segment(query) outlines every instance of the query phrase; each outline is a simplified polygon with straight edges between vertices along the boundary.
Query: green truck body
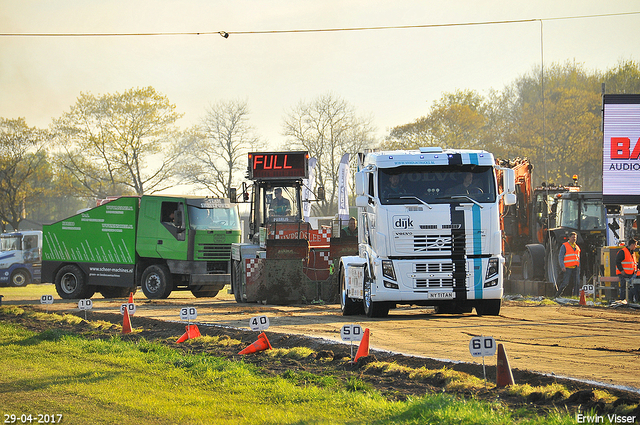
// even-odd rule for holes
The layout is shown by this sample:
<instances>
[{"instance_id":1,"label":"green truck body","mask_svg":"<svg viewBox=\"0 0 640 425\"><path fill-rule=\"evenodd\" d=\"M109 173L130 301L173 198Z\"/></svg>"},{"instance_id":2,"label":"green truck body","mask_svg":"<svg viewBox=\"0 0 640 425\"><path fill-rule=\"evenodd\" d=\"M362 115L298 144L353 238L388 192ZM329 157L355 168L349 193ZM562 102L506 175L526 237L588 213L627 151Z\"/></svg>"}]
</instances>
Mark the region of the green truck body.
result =
<instances>
[{"instance_id":1,"label":"green truck body","mask_svg":"<svg viewBox=\"0 0 640 425\"><path fill-rule=\"evenodd\" d=\"M97 291L106 297L126 296L140 285L147 298L166 298L174 290L191 290L195 296L215 296L220 289L230 282L230 245L241 240L241 229L237 206L224 199L145 195L141 197L121 197L53 224L43 226L43 254L42 281L55 283L59 295L63 298L89 298Z\"/></svg>"}]
</instances>

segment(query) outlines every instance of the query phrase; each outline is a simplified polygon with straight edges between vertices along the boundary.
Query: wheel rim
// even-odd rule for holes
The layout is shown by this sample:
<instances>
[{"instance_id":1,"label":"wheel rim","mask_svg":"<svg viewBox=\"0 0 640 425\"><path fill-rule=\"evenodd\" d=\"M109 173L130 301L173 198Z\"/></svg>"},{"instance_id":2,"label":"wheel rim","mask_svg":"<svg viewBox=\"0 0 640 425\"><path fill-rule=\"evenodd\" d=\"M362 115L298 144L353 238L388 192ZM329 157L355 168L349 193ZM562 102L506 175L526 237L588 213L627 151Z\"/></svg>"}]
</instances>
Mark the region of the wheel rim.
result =
<instances>
[{"instance_id":1,"label":"wheel rim","mask_svg":"<svg viewBox=\"0 0 640 425\"><path fill-rule=\"evenodd\" d=\"M160 287L160 277L155 273L151 273L147 278L145 282L145 286L150 293L156 293L159 291Z\"/></svg>"},{"instance_id":2,"label":"wheel rim","mask_svg":"<svg viewBox=\"0 0 640 425\"><path fill-rule=\"evenodd\" d=\"M365 310L369 310L371 306L371 282L367 279L365 279L364 284L363 293L364 291L363 297Z\"/></svg>"},{"instance_id":3,"label":"wheel rim","mask_svg":"<svg viewBox=\"0 0 640 425\"><path fill-rule=\"evenodd\" d=\"M16 273L13 277L12 282L14 285L15 286L21 286L25 284L26 280L26 276L22 273Z\"/></svg>"},{"instance_id":4,"label":"wheel rim","mask_svg":"<svg viewBox=\"0 0 640 425\"><path fill-rule=\"evenodd\" d=\"M346 282L344 276L344 274L341 274L341 309L344 311L346 304L347 297Z\"/></svg>"},{"instance_id":5,"label":"wheel rim","mask_svg":"<svg viewBox=\"0 0 640 425\"><path fill-rule=\"evenodd\" d=\"M78 282L76 276L72 273L65 273L61 279L61 290L67 294L72 294L76 290L78 286Z\"/></svg>"}]
</instances>

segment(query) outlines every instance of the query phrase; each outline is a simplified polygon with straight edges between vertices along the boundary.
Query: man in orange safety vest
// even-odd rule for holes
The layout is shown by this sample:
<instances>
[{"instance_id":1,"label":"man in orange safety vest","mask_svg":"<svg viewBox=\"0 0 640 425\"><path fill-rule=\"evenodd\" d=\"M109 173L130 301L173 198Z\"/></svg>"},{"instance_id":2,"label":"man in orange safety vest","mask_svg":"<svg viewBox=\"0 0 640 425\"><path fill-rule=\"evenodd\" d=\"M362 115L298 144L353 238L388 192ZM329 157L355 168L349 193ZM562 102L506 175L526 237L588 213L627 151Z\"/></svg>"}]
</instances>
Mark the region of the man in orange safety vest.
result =
<instances>
[{"instance_id":1,"label":"man in orange safety vest","mask_svg":"<svg viewBox=\"0 0 640 425\"><path fill-rule=\"evenodd\" d=\"M619 250L616 256L616 273L620 281L619 292L619 299L627 299L626 293L627 285L631 286L629 292L630 298L633 298L633 287L630 281L636 276L637 270L637 265L634 254L637 245L637 241L631 237L628 241L627 246L626 246Z\"/></svg>"},{"instance_id":2,"label":"man in orange safety vest","mask_svg":"<svg viewBox=\"0 0 640 425\"><path fill-rule=\"evenodd\" d=\"M562 244L559 254L558 259L561 268L564 273L563 281L555 296L556 298L560 296L570 282L574 282L572 293L576 296L579 292L580 262L580 247L576 244L577 236L577 232L571 232L568 241Z\"/></svg>"}]
</instances>

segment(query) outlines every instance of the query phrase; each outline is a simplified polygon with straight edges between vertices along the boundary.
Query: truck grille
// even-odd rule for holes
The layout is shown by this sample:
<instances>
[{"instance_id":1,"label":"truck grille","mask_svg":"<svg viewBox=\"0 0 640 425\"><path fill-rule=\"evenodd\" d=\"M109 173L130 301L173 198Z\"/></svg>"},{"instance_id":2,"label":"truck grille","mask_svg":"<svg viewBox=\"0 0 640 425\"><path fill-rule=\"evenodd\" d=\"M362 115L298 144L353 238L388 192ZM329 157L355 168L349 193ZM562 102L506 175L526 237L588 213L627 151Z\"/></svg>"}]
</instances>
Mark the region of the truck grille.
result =
<instances>
[{"instance_id":1,"label":"truck grille","mask_svg":"<svg viewBox=\"0 0 640 425\"><path fill-rule=\"evenodd\" d=\"M415 279L415 289L439 288L453 288L454 284L453 278L430 278L426 279Z\"/></svg>"},{"instance_id":2,"label":"truck grille","mask_svg":"<svg viewBox=\"0 0 640 425\"><path fill-rule=\"evenodd\" d=\"M440 253L451 252L452 248L452 236L450 235L414 235L413 240L413 247L414 252L419 252Z\"/></svg>"},{"instance_id":3,"label":"truck grille","mask_svg":"<svg viewBox=\"0 0 640 425\"><path fill-rule=\"evenodd\" d=\"M416 263L414 272L419 273L424 273L428 272L433 273L439 273L443 272L452 273L453 271L453 263Z\"/></svg>"},{"instance_id":4,"label":"truck grille","mask_svg":"<svg viewBox=\"0 0 640 425\"><path fill-rule=\"evenodd\" d=\"M224 244L220 245L216 244L202 244L198 246L197 255L196 253L197 260L204 260L225 261L230 260L231 256L231 246L228 244Z\"/></svg>"}]
</instances>

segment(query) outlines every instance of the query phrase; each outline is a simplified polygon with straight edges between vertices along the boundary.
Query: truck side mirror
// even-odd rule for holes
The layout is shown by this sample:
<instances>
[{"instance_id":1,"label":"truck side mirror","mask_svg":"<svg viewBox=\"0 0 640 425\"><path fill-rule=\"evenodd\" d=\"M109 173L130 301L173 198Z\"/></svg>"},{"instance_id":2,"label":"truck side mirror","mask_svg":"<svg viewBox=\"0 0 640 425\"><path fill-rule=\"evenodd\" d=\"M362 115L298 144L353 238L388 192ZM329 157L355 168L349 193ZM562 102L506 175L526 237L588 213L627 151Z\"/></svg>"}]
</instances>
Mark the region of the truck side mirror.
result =
<instances>
[{"instance_id":1,"label":"truck side mirror","mask_svg":"<svg viewBox=\"0 0 640 425\"><path fill-rule=\"evenodd\" d=\"M355 183L356 195L365 195L366 193L367 186L368 180L368 173L362 172L364 171L360 171L355 173Z\"/></svg>"},{"instance_id":2,"label":"truck side mirror","mask_svg":"<svg viewBox=\"0 0 640 425\"><path fill-rule=\"evenodd\" d=\"M181 208L178 208L174 213L174 224L176 228L180 229L184 229L184 219L183 212Z\"/></svg>"},{"instance_id":3,"label":"truck side mirror","mask_svg":"<svg viewBox=\"0 0 640 425\"><path fill-rule=\"evenodd\" d=\"M319 186L317 189L316 198L319 201L324 201L325 199L325 189L323 186Z\"/></svg>"},{"instance_id":4,"label":"truck side mirror","mask_svg":"<svg viewBox=\"0 0 640 425\"><path fill-rule=\"evenodd\" d=\"M237 198L237 192L236 188L229 188L229 197L231 201L232 202L236 202Z\"/></svg>"}]
</instances>

